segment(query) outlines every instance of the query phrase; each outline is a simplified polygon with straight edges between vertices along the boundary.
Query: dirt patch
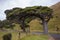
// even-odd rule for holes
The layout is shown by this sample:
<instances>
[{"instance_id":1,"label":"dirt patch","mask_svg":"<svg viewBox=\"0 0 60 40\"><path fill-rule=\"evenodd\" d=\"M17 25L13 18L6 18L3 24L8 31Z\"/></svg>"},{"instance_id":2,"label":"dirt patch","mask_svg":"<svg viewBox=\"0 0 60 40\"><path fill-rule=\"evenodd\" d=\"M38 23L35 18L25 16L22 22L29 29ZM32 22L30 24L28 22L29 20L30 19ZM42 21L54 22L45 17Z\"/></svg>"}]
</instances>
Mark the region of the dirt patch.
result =
<instances>
[{"instance_id":1,"label":"dirt patch","mask_svg":"<svg viewBox=\"0 0 60 40\"><path fill-rule=\"evenodd\" d=\"M56 40L51 36L49 36L49 40Z\"/></svg>"}]
</instances>

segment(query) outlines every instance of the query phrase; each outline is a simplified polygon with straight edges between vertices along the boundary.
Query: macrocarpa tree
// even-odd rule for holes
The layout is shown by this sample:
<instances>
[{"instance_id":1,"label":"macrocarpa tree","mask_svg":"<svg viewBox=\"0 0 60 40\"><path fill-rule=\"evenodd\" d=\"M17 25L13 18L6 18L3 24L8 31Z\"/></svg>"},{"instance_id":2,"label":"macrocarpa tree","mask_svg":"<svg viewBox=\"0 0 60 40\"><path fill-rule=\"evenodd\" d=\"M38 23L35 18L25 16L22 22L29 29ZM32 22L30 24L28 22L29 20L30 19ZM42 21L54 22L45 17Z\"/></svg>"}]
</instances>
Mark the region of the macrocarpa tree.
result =
<instances>
[{"instance_id":1,"label":"macrocarpa tree","mask_svg":"<svg viewBox=\"0 0 60 40\"><path fill-rule=\"evenodd\" d=\"M28 26L25 25L28 25L29 22L32 20L36 18L40 18L42 22L43 28L44 29L44 33L46 33L47 34L48 33L48 27L47 25L49 21L53 17L53 10L48 7L45 6L33 6L33 7L19 8L17 7L9 10L5 10L5 14L6 14L7 21L8 20L13 23L14 22L14 23L19 23L21 25L21 29L23 29L23 31L25 31L26 32L25 28ZM29 27L29 26L28 27Z\"/></svg>"}]
</instances>

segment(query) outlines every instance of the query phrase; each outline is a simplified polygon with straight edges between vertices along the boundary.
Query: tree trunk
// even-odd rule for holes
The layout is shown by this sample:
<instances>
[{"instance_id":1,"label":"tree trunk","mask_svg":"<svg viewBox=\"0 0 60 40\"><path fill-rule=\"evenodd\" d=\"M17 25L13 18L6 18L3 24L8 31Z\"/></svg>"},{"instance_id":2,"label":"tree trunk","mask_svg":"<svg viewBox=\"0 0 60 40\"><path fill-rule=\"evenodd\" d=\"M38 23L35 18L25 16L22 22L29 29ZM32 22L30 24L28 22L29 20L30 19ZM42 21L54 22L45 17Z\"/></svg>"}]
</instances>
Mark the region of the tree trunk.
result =
<instances>
[{"instance_id":1,"label":"tree trunk","mask_svg":"<svg viewBox=\"0 0 60 40\"><path fill-rule=\"evenodd\" d=\"M46 21L44 20L45 21L41 21L43 22L43 26L44 34L48 34L48 26Z\"/></svg>"},{"instance_id":2,"label":"tree trunk","mask_svg":"<svg viewBox=\"0 0 60 40\"><path fill-rule=\"evenodd\" d=\"M24 21L23 23L22 21L21 25L24 32L26 32L25 27Z\"/></svg>"},{"instance_id":3,"label":"tree trunk","mask_svg":"<svg viewBox=\"0 0 60 40\"><path fill-rule=\"evenodd\" d=\"M22 30L25 32L26 32L25 27L24 19L20 21L20 25Z\"/></svg>"},{"instance_id":4,"label":"tree trunk","mask_svg":"<svg viewBox=\"0 0 60 40\"><path fill-rule=\"evenodd\" d=\"M29 28L28 26L26 31L29 33L30 33L30 26Z\"/></svg>"}]
</instances>

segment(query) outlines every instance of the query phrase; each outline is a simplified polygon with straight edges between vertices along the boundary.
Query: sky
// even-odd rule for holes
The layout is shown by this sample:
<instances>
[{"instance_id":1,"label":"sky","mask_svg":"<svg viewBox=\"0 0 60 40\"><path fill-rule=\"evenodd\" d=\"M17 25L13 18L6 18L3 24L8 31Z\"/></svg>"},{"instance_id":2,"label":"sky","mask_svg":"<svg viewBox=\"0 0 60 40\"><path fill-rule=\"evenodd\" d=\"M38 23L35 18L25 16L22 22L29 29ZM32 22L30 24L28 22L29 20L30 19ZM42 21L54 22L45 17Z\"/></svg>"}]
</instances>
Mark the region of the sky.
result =
<instances>
[{"instance_id":1,"label":"sky","mask_svg":"<svg viewBox=\"0 0 60 40\"><path fill-rule=\"evenodd\" d=\"M48 6L48 7L57 3L58 2L60 2L60 0L0 0L0 20L5 20L6 18L6 16L4 12L5 10L14 8L15 7L21 7L22 8L30 6L41 6L39 5L44 6Z\"/></svg>"}]
</instances>

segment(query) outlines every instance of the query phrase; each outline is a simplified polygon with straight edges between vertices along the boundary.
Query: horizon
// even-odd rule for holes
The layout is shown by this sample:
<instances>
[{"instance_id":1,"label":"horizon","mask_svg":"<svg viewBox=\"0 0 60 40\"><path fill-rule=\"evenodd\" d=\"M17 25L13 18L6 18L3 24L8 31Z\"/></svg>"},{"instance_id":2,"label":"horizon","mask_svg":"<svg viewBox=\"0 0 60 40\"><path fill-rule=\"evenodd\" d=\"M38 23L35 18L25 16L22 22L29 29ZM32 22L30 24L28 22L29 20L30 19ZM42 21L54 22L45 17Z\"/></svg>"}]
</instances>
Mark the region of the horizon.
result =
<instances>
[{"instance_id":1,"label":"horizon","mask_svg":"<svg viewBox=\"0 0 60 40\"><path fill-rule=\"evenodd\" d=\"M41 0L36 1L38 0L24 0L26 1L22 0L0 0L0 20L5 20L6 18L6 16L4 12L5 10L14 8L15 7L21 7L22 8L30 6L48 6L49 7L59 2L60 2L60 0L52 0L54 1L50 0L45 0L47 1ZM49 1L49 2L48 3L48 1Z\"/></svg>"}]
</instances>

